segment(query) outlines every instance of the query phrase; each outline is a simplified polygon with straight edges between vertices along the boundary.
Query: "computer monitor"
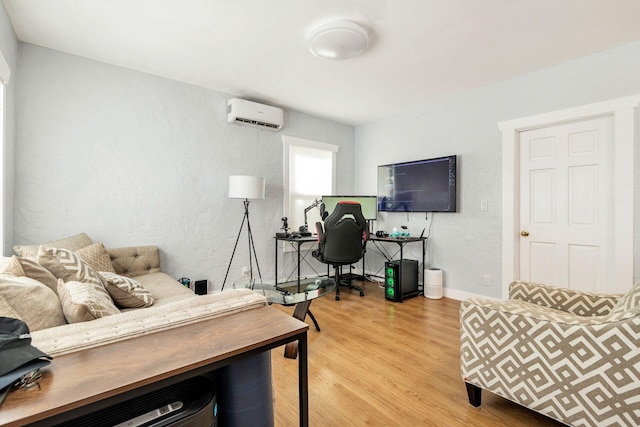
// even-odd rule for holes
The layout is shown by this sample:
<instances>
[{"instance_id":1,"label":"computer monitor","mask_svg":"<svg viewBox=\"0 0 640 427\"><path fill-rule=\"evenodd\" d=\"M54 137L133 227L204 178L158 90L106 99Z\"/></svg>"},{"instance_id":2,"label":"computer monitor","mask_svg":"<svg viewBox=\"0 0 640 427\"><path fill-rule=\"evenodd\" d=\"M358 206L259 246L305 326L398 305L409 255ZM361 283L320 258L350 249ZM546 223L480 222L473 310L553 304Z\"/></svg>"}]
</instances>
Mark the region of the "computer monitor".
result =
<instances>
[{"instance_id":1,"label":"computer monitor","mask_svg":"<svg viewBox=\"0 0 640 427\"><path fill-rule=\"evenodd\" d=\"M322 197L322 201L325 206L325 211L331 214L338 202L345 201L351 201L360 203L363 215L366 220L376 220L377 216L377 196L342 196L324 195Z\"/></svg>"}]
</instances>

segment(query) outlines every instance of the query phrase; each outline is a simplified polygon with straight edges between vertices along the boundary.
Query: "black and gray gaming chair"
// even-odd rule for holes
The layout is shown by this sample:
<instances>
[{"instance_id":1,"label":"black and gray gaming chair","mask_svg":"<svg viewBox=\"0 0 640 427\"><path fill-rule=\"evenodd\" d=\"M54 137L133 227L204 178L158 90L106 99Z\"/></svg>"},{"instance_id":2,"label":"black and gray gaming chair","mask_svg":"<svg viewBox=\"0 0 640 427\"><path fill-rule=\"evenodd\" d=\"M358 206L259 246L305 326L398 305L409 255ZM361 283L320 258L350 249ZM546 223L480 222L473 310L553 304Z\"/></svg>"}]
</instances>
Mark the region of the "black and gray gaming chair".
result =
<instances>
[{"instance_id":1,"label":"black and gray gaming chair","mask_svg":"<svg viewBox=\"0 0 640 427\"><path fill-rule=\"evenodd\" d=\"M313 256L323 263L333 266L335 270L336 292L336 300L340 300L340 285L360 291L360 296L364 296L363 288L352 285L351 280L342 280L342 274L341 269L343 265L350 265L363 258L366 248L366 243L369 237L367 223L362 213L361 206L358 202L341 201L337 204L334 210L324 221L324 225L320 222L315 223L318 237L318 249L313 252Z\"/></svg>"}]
</instances>

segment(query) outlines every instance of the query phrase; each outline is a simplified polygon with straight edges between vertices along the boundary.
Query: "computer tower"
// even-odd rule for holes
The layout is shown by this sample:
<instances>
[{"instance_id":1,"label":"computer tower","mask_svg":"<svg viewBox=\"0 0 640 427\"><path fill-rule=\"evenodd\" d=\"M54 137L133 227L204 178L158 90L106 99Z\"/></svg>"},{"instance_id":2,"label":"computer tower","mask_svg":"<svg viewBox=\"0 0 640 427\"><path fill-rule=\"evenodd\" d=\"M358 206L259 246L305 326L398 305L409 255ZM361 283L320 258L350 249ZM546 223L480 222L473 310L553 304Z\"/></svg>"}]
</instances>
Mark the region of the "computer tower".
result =
<instances>
[{"instance_id":1,"label":"computer tower","mask_svg":"<svg viewBox=\"0 0 640 427\"><path fill-rule=\"evenodd\" d=\"M401 302L408 298L418 295L418 261L407 259L390 261L385 263L385 299L397 302Z\"/></svg>"}]
</instances>

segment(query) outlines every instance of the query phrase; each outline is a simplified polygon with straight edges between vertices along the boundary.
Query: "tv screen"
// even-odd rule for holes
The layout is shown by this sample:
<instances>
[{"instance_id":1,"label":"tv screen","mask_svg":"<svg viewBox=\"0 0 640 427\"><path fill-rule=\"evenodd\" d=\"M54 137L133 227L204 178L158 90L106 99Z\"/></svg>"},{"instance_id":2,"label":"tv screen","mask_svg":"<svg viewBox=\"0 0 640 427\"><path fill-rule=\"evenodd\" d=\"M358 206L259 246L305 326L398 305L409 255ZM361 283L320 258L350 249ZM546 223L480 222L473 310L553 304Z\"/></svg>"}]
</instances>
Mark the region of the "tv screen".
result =
<instances>
[{"instance_id":1,"label":"tv screen","mask_svg":"<svg viewBox=\"0 0 640 427\"><path fill-rule=\"evenodd\" d=\"M456 173L457 155L402 163L378 166L378 210L386 212L456 212Z\"/></svg>"},{"instance_id":2,"label":"tv screen","mask_svg":"<svg viewBox=\"0 0 640 427\"><path fill-rule=\"evenodd\" d=\"M351 201L360 203L363 215L366 220L376 220L377 216L377 196L330 196L326 195L322 197L322 201L325 206L325 211L331 214L339 201Z\"/></svg>"}]
</instances>

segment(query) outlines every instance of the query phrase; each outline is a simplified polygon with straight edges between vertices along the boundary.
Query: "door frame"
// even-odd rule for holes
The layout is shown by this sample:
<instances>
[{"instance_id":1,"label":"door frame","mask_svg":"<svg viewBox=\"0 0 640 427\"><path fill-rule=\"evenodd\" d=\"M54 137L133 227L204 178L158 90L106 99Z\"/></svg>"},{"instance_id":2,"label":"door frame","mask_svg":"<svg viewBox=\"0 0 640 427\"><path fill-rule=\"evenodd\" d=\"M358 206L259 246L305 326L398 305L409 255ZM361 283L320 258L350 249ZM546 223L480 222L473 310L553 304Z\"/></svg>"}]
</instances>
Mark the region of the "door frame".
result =
<instances>
[{"instance_id":1,"label":"door frame","mask_svg":"<svg viewBox=\"0 0 640 427\"><path fill-rule=\"evenodd\" d=\"M502 134L502 299L508 299L509 284L519 276L519 248L518 244L520 235L519 186L519 160L520 132L580 120L604 116L612 116L614 129L614 175L613 179L614 203L613 209L615 266L614 279L616 283L625 283L633 284L634 262L634 169L635 109L640 103L640 94L607 101L506 121L499 122L498 126Z\"/></svg>"}]
</instances>

